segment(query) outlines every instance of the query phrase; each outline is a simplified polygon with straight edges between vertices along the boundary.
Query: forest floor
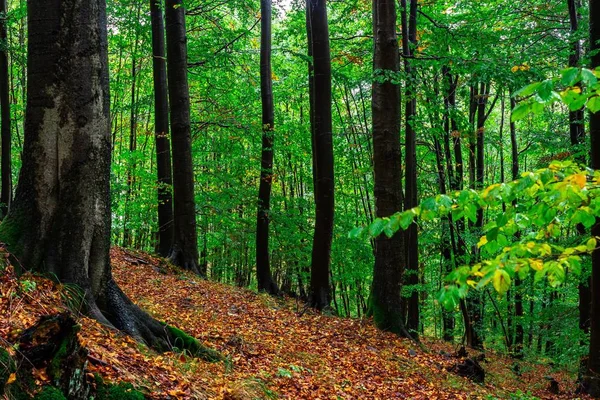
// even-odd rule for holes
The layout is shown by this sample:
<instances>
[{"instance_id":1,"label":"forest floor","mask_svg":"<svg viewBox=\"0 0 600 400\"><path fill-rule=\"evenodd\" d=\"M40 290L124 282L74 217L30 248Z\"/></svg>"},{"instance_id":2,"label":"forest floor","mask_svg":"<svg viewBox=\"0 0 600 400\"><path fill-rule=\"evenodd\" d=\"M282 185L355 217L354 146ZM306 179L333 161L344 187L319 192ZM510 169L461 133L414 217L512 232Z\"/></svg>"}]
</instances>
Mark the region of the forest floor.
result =
<instances>
[{"instance_id":1,"label":"forest floor","mask_svg":"<svg viewBox=\"0 0 600 400\"><path fill-rule=\"evenodd\" d=\"M202 280L191 274L180 271L151 256L113 248L111 252L114 278L127 294L139 305L157 318L186 331L208 346L218 350L226 356L226 362L210 363L193 358L184 353L156 353L128 337L108 329L81 315L80 341L89 351L88 376L98 373L108 382L128 381L154 399L210 399L239 400L262 399L482 399L511 398L576 399L574 377L552 370L546 365L521 362L521 376L516 376L511 367L515 360L488 351L482 365L486 372L485 384L481 385L448 371L458 360L450 355L457 348L436 340L423 340L426 352L408 340L376 330L370 321L323 316L305 308L293 299L277 299L248 290ZM34 324L39 316L64 311L66 306L63 286L37 276L25 275L17 279L9 268L0 274L0 346L7 348L24 329ZM548 392L548 375L559 381L561 392L558 396ZM37 384L43 385L46 378L44 371L36 371Z\"/></svg>"}]
</instances>

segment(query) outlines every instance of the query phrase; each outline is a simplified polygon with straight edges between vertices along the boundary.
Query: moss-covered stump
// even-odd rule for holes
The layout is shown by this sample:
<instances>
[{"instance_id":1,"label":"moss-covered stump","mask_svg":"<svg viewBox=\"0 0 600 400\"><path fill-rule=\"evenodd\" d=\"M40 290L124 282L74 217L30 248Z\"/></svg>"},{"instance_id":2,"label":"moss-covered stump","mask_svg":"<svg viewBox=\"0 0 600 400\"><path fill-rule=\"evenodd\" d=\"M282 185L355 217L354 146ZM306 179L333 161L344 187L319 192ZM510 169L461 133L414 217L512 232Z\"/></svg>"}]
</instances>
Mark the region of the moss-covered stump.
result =
<instances>
[{"instance_id":1,"label":"moss-covered stump","mask_svg":"<svg viewBox=\"0 0 600 400\"><path fill-rule=\"evenodd\" d=\"M27 361L21 364L39 369L44 367L52 384L69 399L75 400L88 398L90 387L86 382L84 372L87 361L87 352L78 341L77 334L80 327L69 313L64 313L43 317L32 327L23 332L19 339L19 356Z\"/></svg>"}]
</instances>

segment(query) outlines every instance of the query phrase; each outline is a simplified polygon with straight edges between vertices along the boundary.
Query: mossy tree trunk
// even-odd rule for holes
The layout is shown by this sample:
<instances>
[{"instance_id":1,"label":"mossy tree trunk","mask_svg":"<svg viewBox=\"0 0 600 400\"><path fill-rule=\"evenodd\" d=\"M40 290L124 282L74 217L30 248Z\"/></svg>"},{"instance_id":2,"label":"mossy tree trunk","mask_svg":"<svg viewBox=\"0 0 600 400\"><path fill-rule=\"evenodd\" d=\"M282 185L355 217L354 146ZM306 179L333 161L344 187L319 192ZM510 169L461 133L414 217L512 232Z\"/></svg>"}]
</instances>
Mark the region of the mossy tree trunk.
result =
<instances>
[{"instance_id":1,"label":"mossy tree trunk","mask_svg":"<svg viewBox=\"0 0 600 400\"><path fill-rule=\"evenodd\" d=\"M89 314L104 324L117 328L156 348L167 349L174 340L174 334L132 303L112 279L109 255L110 243L110 160L111 152L109 106L106 8L105 0L30 0L28 4L28 95L22 168L14 202L0 228L0 238L26 268L55 275L61 281L75 284L82 288Z\"/></svg>"}]
</instances>

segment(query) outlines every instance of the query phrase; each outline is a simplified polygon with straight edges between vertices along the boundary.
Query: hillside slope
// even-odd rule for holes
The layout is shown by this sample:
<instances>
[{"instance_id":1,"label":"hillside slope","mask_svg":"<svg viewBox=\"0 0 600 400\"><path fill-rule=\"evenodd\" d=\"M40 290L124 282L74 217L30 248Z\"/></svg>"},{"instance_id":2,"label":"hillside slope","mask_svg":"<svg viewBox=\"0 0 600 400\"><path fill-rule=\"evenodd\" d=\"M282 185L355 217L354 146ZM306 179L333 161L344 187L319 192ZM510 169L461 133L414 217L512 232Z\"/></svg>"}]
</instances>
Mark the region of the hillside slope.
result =
<instances>
[{"instance_id":1,"label":"hillside slope","mask_svg":"<svg viewBox=\"0 0 600 400\"><path fill-rule=\"evenodd\" d=\"M112 331L85 317L80 317L80 341L90 351L87 375L99 374L108 382L126 381L143 390L149 397L158 399L401 399L533 398L515 392L530 392L538 398L574 398L574 382L563 374L552 374L559 382L563 392L559 396L546 392L548 367L522 364L520 378L511 371L512 360L488 353L482 365L486 370L486 385L479 385L447 371L458 360L448 355L456 349L437 341L425 341L426 353L409 341L378 331L366 320L354 320L318 315L293 300L282 300L221 284L201 280L191 274L177 270L150 256L113 248L111 252L114 277L126 293L138 304L156 317L191 334L208 346L217 349L227 357L226 362L213 364L192 358L182 352L158 354L137 343L130 338ZM45 279L29 275L16 279L9 268L0 275L0 345L8 349L20 332L34 323L39 316L64 311L70 304L63 285L57 285ZM45 384L44 371L38 371L36 384Z\"/></svg>"}]
</instances>

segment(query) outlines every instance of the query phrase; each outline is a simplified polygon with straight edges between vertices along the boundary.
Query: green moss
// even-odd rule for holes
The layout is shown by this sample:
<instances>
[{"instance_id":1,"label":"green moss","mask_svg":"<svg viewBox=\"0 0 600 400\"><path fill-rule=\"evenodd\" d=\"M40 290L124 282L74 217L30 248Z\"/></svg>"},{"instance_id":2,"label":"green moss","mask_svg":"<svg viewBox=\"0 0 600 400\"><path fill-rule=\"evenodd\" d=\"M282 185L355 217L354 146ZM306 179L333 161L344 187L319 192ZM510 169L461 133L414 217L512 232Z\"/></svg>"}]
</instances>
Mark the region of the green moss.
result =
<instances>
[{"instance_id":1,"label":"green moss","mask_svg":"<svg viewBox=\"0 0 600 400\"><path fill-rule=\"evenodd\" d=\"M15 372L16 367L14 361L8 352L4 348L0 347L0 394L4 394L5 385L11 373Z\"/></svg>"},{"instance_id":2,"label":"green moss","mask_svg":"<svg viewBox=\"0 0 600 400\"><path fill-rule=\"evenodd\" d=\"M219 352L202 345L198 340L179 329L165 324L165 326L171 337L173 347L183 350L187 350L194 356L210 362L217 362L223 360L223 356Z\"/></svg>"},{"instance_id":3,"label":"green moss","mask_svg":"<svg viewBox=\"0 0 600 400\"><path fill-rule=\"evenodd\" d=\"M56 382L60 380L62 365L64 360L68 355L68 340L66 337L61 343L59 348L54 356L50 362L47 370L49 375L54 382Z\"/></svg>"},{"instance_id":4,"label":"green moss","mask_svg":"<svg viewBox=\"0 0 600 400\"><path fill-rule=\"evenodd\" d=\"M18 258L22 252L22 239L23 231L22 227L26 225L24 216L22 212L12 211L9 216L3 220L0 226L0 241L6 244L11 254ZM14 264L18 266L18 263Z\"/></svg>"},{"instance_id":5,"label":"green moss","mask_svg":"<svg viewBox=\"0 0 600 400\"><path fill-rule=\"evenodd\" d=\"M60 390L56 388L51 386L47 386L40 392L34 397L34 400L67 400L67 399Z\"/></svg>"},{"instance_id":6,"label":"green moss","mask_svg":"<svg viewBox=\"0 0 600 400\"><path fill-rule=\"evenodd\" d=\"M397 334L402 336L404 334L403 323L403 317L400 311L390 311L385 309L382 305L377 302L376 298L372 295L368 310L368 314L372 315L374 323L379 329Z\"/></svg>"},{"instance_id":7,"label":"green moss","mask_svg":"<svg viewBox=\"0 0 600 400\"><path fill-rule=\"evenodd\" d=\"M100 387L95 398L97 400L142 400L146 399L143 393L137 390L129 383L120 383L116 385L106 385Z\"/></svg>"}]
</instances>

